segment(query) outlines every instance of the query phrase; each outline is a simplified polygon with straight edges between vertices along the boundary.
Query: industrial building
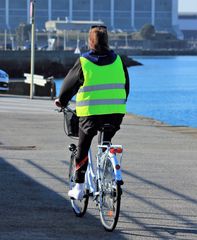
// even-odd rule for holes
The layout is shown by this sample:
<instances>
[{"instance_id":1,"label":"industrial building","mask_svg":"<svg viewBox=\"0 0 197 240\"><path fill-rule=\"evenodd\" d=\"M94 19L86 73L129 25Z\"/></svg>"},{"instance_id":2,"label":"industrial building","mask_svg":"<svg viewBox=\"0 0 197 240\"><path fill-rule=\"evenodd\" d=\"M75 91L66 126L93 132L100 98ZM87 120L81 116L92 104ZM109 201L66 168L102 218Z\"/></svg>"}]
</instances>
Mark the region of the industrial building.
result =
<instances>
[{"instance_id":1,"label":"industrial building","mask_svg":"<svg viewBox=\"0 0 197 240\"><path fill-rule=\"evenodd\" d=\"M179 22L180 30L182 31L184 39L191 40L196 40L197 38L197 14L193 13L182 13L180 14L179 15Z\"/></svg>"},{"instance_id":2,"label":"industrial building","mask_svg":"<svg viewBox=\"0 0 197 240\"><path fill-rule=\"evenodd\" d=\"M154 25L156 29L160 31L179 32L178 23L178 0L105 0L36 0L35 3L36 28L42 31L45 27L45 22L52 20L77 21L101 21L105 23L111 31L118 29L124 31L132 31L139 30L144 24L148 23ZM0 0L0 30L1 32L7 29L13 31L21 23L30 23L30 0L19 0L15 1L7 0Z\"/></svg>"}]
</instances>

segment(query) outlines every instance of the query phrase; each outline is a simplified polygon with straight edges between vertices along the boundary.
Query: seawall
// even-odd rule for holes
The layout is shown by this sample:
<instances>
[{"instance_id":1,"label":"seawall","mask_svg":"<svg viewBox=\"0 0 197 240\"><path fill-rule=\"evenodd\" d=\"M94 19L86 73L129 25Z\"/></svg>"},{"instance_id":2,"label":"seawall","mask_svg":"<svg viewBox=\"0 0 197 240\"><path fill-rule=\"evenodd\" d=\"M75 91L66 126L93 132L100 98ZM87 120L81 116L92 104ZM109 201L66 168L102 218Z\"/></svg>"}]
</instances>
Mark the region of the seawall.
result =
<instances>
[{"instance_id":1,"label":"seawall","mask_svg":"<svg viewBox=\"0 0 197 240\"><path fill-rule=\"evenodd\" d=\"M60 50L54 51L35 51L35 74L43 75L46 78L50 76L59 77L64 77L67 73L70 68L75 62L79 55L75 54L73 50L68 50L64 51ZM28 51L0 51L0 69L4 70L8 73L11 78L20 78L24 76L24 73L30 73L30 65L31 53L28 49ZM144 56L159 55L173 55L171 56L180 55L197 55L197 50L183 49L178 50L174 49L167 50L167 49L150 50L140 49L125 48L121 48L114 50L123 57L125 63L128 67L138 64L127 56L135 56L140 55Z\"/></svg>"},{"instance_id":2,"label":"seawall","mask_svg":"<svg viewBox=\"0 0 197 240\"><path fill-rule=\"evenodd\" d=\"M68 70L72 67L74 63L79 56L79 54L74 54L74 50L69 50L63 51L35 51L35 74L42 75L46 78L52 76L56 78L63 77L67 74ZM24 73L30 73L31 51L0 51L0 68L7 72L11 78L22 78L24 75ZM125 51L118 51L122 56L126 65L130 66L138 64L126 55L128 53Z\"/></svg>"},{"instance_id":3,"label":"seawall","mask_svg":"<svg viewBox=\"0 0 197 240\"><path fill-rule=\"evenodd\" d=\"M43 76L46 77L52 76L59 77L64 76L67 71L71 67L78 56L74 54L73 55L73 51L35 51L35 74L45 75ZM4 70L8 73L10 77L19 78L23 77L25 72L26 73L30 73L31 53L30 51L0 51L0 68Z\"/></svg>"},{"instance_id":4,"label":"seawall","mask_svg":"<svg viewBox=\"0 0 197 240\"><path fill-rule=\"evenodd\" d=\"M14 80L10 81L9 86L9 94L25 95L29 95L30 88L29 84L24 82L24 73L30 73L31 53L30 51L0 51L0 69L6 71L9 75L10 79L14 78ZM73 65L76 60L79 56L78 54L74 54L74 50L69 50L65 51L35 51L35 74L42 75L47 78L52 76L56 78L63 78L67 74L69 70ZM54 83L49 81L44 87L39 86L35 84L35 96L55 96L55 88ZM122 53L121 56L124 60L127 67L137 65L141 65L140 63L128 57Z\"/></svg>"}]
</instances>

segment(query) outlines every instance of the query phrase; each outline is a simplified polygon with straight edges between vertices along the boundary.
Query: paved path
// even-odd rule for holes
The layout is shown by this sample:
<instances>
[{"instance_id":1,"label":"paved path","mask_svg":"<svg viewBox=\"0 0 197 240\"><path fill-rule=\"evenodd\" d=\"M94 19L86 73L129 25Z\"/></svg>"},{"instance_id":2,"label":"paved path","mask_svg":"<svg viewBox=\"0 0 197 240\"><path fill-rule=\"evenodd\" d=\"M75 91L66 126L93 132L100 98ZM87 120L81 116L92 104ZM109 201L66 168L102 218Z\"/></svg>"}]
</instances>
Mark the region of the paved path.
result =
<instances>
[{"instance_id":1,"label":"paved path","mask_svg":"<svg viewBox=\"0 0 197 240\"><path fill-rule=\"evenodd\" d=\"M70 140L64 135L62 127L62 115L55 112L53 102L49 100L38 99L30 100L26 98L0 95L0 240L52 240L83 239L131 239L135 240L154 239L173 239L192 240L197 239L197 129L178 127L171 127L152 120L128 115L125 119L121 129L114 140L114 143L122 143L124 147L123 174L125 183L123 189L122 205L119 223L116 230L112 233L105 232L99 220L99 214L95 204L91 202L87 213L84 218L76 218L72 211L67 194L68 188L67 176L68 170L69 151L67 150Z\"/></svg>"}]
</instances>

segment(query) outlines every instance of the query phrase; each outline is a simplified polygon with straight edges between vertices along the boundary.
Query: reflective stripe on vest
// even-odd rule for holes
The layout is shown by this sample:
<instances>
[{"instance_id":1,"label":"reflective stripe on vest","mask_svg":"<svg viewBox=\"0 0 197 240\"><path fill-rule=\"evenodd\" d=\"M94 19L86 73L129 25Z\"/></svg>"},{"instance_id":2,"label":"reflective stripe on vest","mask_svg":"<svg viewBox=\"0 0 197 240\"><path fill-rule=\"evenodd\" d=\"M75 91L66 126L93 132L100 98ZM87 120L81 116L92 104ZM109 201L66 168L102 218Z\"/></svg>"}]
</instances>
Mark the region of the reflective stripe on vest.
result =
<instances>
[{"instance_id":1,"label":"reflective stripe on vest","mask_svg":"<svg viewBox=\"0 0 197 240\"><path fill-rule=\"evenodd\" d=\"M84 81L83 86L81 86L77 94L76 101L76 110L78 116L87 116L104 114L119 113L126 113L126 106L125 99L126 101L125 81L126 83L125 75L121 60L118 55L116 59L112 64L101 66L96 65L84 57L80 57L81 64L84 77Z\"/></svg>"},{"instance_id":2,"label":"reflective stripe on vest","mask_svg":"<svg viewBox=\"0 0 197 240\"><path fill-rule=\"evenodd\" d=\"M102 99L98 100L89 100L77 102L76 106L85 106L90 105L88 106L95 105L104 105L109 104L107 105L112 104L124 104L125 102L125 100L123 99Z\"/></svg>"},{"instance_id":3,"label":"reflective stripe on vest","mask_svg":"<svg viewBox=\"0 0 197 240\"><path fill-rule=\"evenodd\" d=\"M123 84L99 84L101 85L91 86L84 86L83 88L79 89L78 93L79 92L86 92L98 90L114 89L122 89L126 86Z\"/></svg>"}]
</instances>

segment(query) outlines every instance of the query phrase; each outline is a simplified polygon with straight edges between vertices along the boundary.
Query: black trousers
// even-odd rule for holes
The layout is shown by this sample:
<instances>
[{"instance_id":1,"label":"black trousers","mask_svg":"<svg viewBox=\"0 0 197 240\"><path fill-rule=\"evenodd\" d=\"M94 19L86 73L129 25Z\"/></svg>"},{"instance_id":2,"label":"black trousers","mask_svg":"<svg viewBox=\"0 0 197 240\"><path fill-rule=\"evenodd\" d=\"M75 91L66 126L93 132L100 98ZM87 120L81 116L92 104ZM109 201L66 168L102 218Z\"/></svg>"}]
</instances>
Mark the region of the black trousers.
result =
<instances>
[{"instance_id":1,"label":"black trousers","mask_svg":"<svg viewBox=\"0 0 197 240\"><path fill-rule=\"evenodd\" d=\"M79 122L79 137L77 149L76 162L76 172L75 179L76 183L84 183L85 177L85 173L87 169L88 161L88 152L93 138L101 128L104 124L109 124L113 125L113 129L104 133L104 137L103 140L106 141L111 142L111 139L120 128L121 123L124 116L124 114L108 114L106 115L101 115L85 117L80 117Z\"/></svg>"}]
</instances>

